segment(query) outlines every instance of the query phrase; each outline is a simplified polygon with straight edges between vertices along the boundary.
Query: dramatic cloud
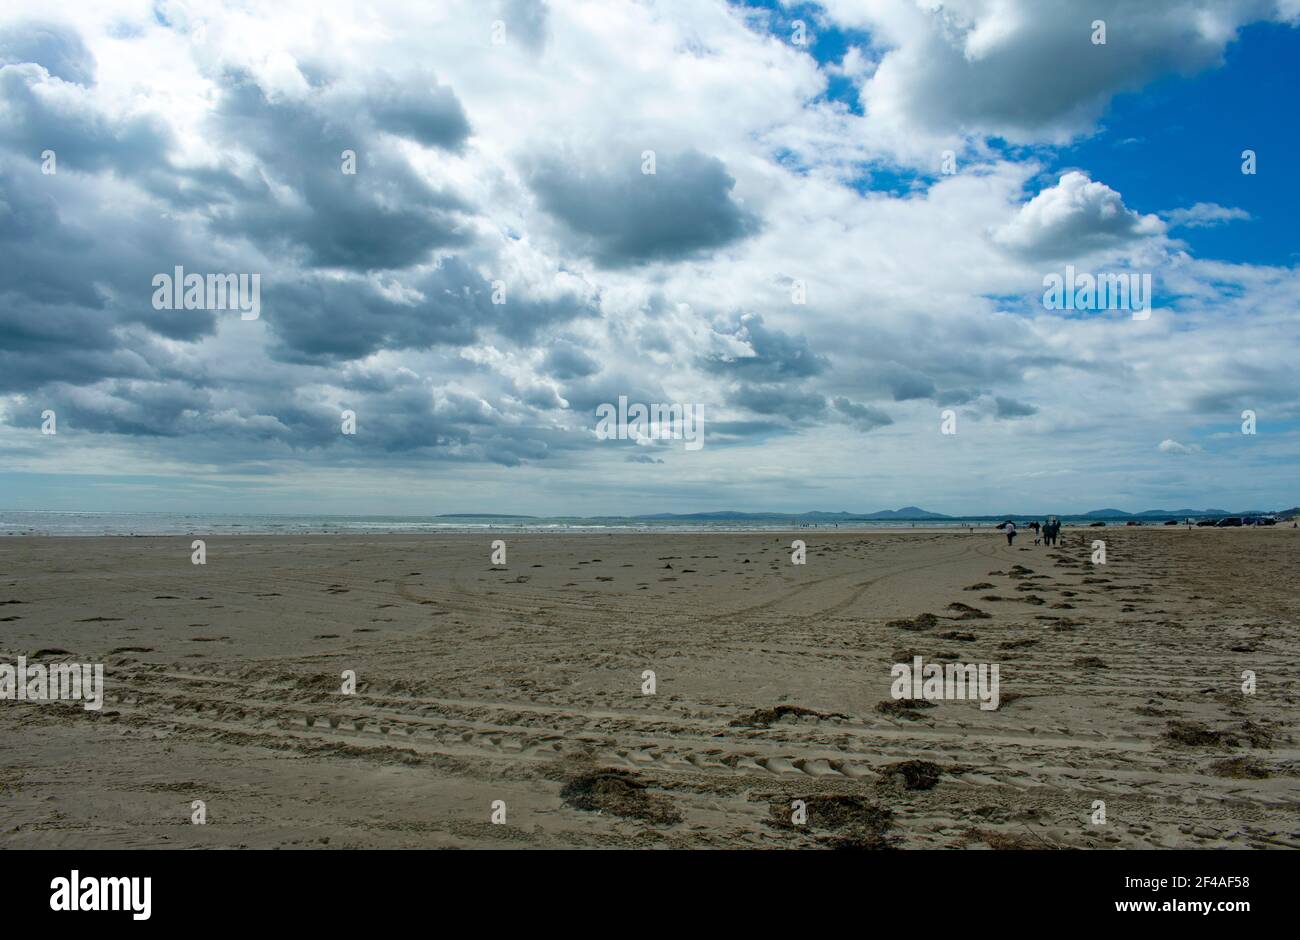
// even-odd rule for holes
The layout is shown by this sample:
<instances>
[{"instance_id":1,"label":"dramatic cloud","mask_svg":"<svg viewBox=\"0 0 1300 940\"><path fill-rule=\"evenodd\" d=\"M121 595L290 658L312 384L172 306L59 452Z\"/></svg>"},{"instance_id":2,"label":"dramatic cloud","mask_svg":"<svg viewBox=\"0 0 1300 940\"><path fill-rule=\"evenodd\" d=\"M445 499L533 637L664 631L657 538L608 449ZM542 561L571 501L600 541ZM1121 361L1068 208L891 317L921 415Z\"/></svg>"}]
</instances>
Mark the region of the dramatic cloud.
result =
<instances>
[{"instance_id":1,"label":"dramatic cloud","mask_svg":"<svg viewBox=\"0 0 1300 940\"><path fill-rule=\"evenodd\" d=\"M642 172L642 157L630 151L620 165L590 167L573 158L552 157L541 162L529 181L543 208L564 223L574 250L592 257L602 266L619 267L658 261L676 261L700 255L755 233L758 220L733 198L734 180L720 160L692 151L655 156L655 173Z\"/></svg>"},{"instance_id":2,"label":"dramatic cloud","mask_svg":"<svg viewBox=\"0 0 1300 940\"><path fill-rule=\"evenodd\" d=\"M730 324L715 328L715 338L723 343L726 350L707 357L703 364L712 371L763 381L808 377L824 372L829 360L812 352L805 337L795 337L765 326L761 315L745 313Z\"/></svg>"},{"instance_id":3,"label":"dramatic cloud","mask_svg":"<svg viewBox=\"0 0 1300 940\"><path fill-rule=\"evenodd\" d=\"M139 477L140 492L266 509L603 513L652 502L667 509L768 508L805 493L809 508L871 509L913 503L951 512L1022 498L1046 508L1193 500L1267 503L1289 492L1300 447L1296 270L1268 201L1290 184L1282 172L1241 176L1235 158L1252 141L1218 140L1181 114L1226 178L1153 187L1157 156L1109 137L1107 104L1121 93L1234 64L1226 51L1262 20L1275 43L1293 42L1300 8L1250 0L1100 0L1085 10L1065 0L832 0L808 7L725 2L585 4L582 0L339 4L289 0L227 4L103 0L55 22L39 0L10 0L0 19L0 473L10 504L106 506L91 481ZM1156 313L1142 321L1105 312L1044 310L1045 269L1087 260L1139 263L1159 284ZM706 421L700 450L597 439L595 410L622 397L649 405L699 404ZM228 309L154 309L152 281L180 265L187 273L259 275L260 317ZM1234 231L1280 248L1268 265L1219 254L1212 226L1244 220ZM797 46L786 27L796 14L830 41ZM1260 434L1240 434L1242 411L1258 412ZM44 410L59 414L58 436L39 433ZM939 172L942 150L958 152L957 173ZM940 434L944 409L956 411L958 434ZM1106 44L1093 44L1094 19L1106 20Z\"/></svg>"},{"instance_id":4,"label":"dramatic cloud","mask_svg":"<svg viewBox=\"0 0 1300 940\"><path fill-rule=\"evenodd\" d=\"M248 76L228 76L214 120L221 135L244 146L260 172L230 181L215 210L214 227L223 234L247 238L269 251L302 251L307 265L368 270L402 268L427 260L432 249L465 244L460 217L471 210L459 196L429 186L392 145L384 143L363 119L347 120L351 102L335 100L326 88L304 101L274 100ZM459 147L468 130L456 99L445 88L426 89L420 105L415 92L393 93L387 76L370 105L377 126L394 133L401 131L420 142ZM356 174L341 172L344 150L358 154Z\"/></svg>"}]
</instances>

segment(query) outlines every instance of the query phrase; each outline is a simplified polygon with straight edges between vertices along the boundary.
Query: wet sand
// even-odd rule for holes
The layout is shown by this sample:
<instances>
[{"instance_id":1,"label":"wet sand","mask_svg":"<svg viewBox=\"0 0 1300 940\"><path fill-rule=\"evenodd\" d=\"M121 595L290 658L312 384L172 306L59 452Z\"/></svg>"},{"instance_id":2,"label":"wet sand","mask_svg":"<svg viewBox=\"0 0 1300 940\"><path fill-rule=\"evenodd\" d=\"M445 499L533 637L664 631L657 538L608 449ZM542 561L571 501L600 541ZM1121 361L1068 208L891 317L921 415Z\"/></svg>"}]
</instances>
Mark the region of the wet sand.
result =
<instances>
[{"instance_id":1,"label":"wet sand","mask_svg":"<svg viewBox=\"0 0 1300 940\"><path fill-rule=\"evenodd\" d=\"M1296 662L1300 662L1300 530L1067 528L1062 549L1040 547L1026 531L1012 549L991 530L696 534L223 537L207 539L207 565L191 565L190 538L0 538L0 660L104 662L107 692L102 712L73 703L0 701L0 847L828 847L973 848L1300 847L1300 761ZM1000 707L953 700L908 709L891 698L890 666L912 659L1000 665ZM506 539L507 565L491 564L491 539ZM1107 565L1090 563L1092 539L1106 539ZM791 540L807 542L807 564L791 564ZM206 802L207 824L191 824L192 800ZM357 693L342 694L344 670L356 671ZM1242 694L1243 670L1257 673L1255 694ZM807 822L791 822L796 799L807 806ZM643 694L644 671L655 672L655 694ZM494 801L504 801L505 824L492 823Z\"/></svg>"}]
</instances>

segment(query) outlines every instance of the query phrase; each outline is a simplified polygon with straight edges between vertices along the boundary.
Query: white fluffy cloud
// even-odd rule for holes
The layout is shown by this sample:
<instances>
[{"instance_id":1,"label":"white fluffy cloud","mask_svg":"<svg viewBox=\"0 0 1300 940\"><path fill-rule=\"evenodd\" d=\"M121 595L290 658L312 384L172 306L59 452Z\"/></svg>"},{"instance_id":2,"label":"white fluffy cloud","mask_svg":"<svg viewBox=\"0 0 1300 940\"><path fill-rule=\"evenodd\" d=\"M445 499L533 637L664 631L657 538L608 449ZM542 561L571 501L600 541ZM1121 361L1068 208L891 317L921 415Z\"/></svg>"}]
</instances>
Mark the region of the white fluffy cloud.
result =
<instances>
[{"instance_id":1,"label":"white fluffy cloud","mask_svg":"<svg viewBox=\"0 0 1300 940\"><path fill-rule=\"evenodd\" d=\"M1050 258L1080 258L1096 253L1120 249L1138 240L1163 235L1166 225L1155 215L1142 215L1126 207L1119 193L1076 170L1063 175L1055 186L1046 188L1021 208L1014 218L995 232L994 239L1003 246L1031 257Z\"/></svg>"},{"instance_id":2,"label":"white fluffy cloud","mask_svg":"<svg viewBox=\"0 0 1300 940\"><path fill-rule=\"evenodd\" d=\"M1073 0L828 0L824 4L836 23L871 31L879 64L862 88L862 101L872 116L899 136L898 149L907 151L903 137L920 135L926 139L998 136L1017 143L1062 142L1089 131L1115 93L1136 88L1167 72L1189 74L1217 64L1243 24L1285 14L1269 0L1096 0L1084 6ZM1093 44L1096 20L1105 22L1105 44Z\"/></svg>"}]
</instances>

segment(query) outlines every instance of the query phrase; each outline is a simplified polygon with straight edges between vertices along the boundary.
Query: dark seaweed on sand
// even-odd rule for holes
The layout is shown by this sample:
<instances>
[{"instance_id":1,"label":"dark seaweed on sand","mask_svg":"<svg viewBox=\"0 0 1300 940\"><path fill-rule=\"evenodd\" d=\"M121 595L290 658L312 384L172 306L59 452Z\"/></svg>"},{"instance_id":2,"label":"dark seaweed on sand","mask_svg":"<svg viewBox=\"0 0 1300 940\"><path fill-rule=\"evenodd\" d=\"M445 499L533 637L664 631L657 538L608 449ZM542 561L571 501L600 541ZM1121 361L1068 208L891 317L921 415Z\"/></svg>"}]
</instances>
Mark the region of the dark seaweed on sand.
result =
<instances>
[{"instance_id":1,"label":"dark seaweed on sand","mask_svg":"<svg viewBox=\"0 0 1300 940\"><path fill-rule=\"evenodd\" d=\"M804 707L784 704L769 708L762 708L756 710L748 716L735 719L728 724L734 727L766 727L788 716L798 718L810 716L820 719L839 718L849 717L838 713L824 713Z\"/></svg>"},{"instance_id":2,"label":"dark seaweed on sand","mask_svg":"<svg viewBox=\"0 0 1300 940\"><path fill-rule=\"evenodd\" d=\"M606 812L622 817L639 819L658 824L673 824L683 821L680 812L663 796L646 792L646 784L627 771L616 769L606 769L581 774L570 779L561 789L560 796L565 803L580 810Z\"/></svg>"},{"instance_id":3,"label":"dark seaweed on sand","mask_svg":"<svg viewBox=\"0 0 1300 940\"><path fill-rule=\"evenodd\" d=\"M846 794L816 794L775 801L769 807L773 825L786 829L807 828L811 830L828 830L832 835L828 838L820 838L819 842L829 848L866 850L891 848L898 838L886 835L892 827L892 811L859 796ZM807 820L802 826L791 821L793 800L801 800L806 804Z\"/></svg>"},{"instance_id":4,"label":"dark seaweed on sand","mask_svg":"<svg viewBox=\"0 0 1300 940\"><path fill-rule=\"evenodd\" d=\"M1243 779L1264 779L1271 776L1270 771L1263 765L1249 757L1239 757L1219 761L1211 765L1210 770L1215 776Z\"/></svg>"},{"instance_id":5,"label":"dark seaweed on sand","mask_svg":"<svg viewBox=\"0 0 1300 940\"><path fill-rule=\"evenodd\" d=\"M934 708L936 703L918 699L906 699L894 700L890 699L879 702L876 707L876 711L890 717L912 720L919 720L923 717L917 713L923 709Z\"/></svg>"},{"instance_id":6,"label":"dark seaweed on sand","mask_svg":"<svg viewBox=\"0 0 1300 940\"><path fill-rule=\"evenodd\" d=\"M892 785L901 780L903 787L908 790L931 790L937 784L942 773L942 768L932 762L916 760L910 760L887 765L881 769L882 778L881 783L885 785Z\"/></svg>"},{"instance_id":7,"label":"dark seaweed on sand","mask_svg":"<svg viewBox=\"0 0 1300 940\"><path fill-rule=\"evenodd\" d=\"M932 613L924 612L911 619L900 619L889 621L886 626L892 628L898 628L913 631L920 631L929 629L939 624L939 618Z\"/></svg>"},{"instance_id":8,"label":"dark seaweed on sand","mask_svg":"<svg viewBox=\"0 0 1300 940\"><path fill-rule=\"evenodd\" d=\"M1251 721L1244 721L1235 729L1214 730L1198 723L1174 720L1170 721L1163 735L1170 742L1186 746L1220 748L1242 747L1246 746L1265 749L1272 747L1274 734L1271 729Z\"/></svg>"}]
</instances>

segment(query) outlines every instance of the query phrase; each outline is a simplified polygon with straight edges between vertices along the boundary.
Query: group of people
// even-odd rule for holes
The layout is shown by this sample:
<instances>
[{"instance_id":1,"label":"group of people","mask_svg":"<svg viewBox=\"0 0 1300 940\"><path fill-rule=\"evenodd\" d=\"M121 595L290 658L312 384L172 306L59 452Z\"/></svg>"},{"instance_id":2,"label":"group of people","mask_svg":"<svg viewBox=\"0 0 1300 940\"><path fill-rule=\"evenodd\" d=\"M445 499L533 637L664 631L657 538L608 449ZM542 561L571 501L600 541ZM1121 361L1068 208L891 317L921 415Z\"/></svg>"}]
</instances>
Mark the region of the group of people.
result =
<instances>
[{"instance_id":1,"label":"group of people","mask_svg":"<svg viewBox=\"0 0 1300 940\"><path fill-rule=\"evenodd\" d=\"M1037 521L1029 523L1027 527L1036 533L1035 544L1039 544L1040 539L1044 545L1057 545L1061 526L1060 520L1053 516L1041 524ZM1012 545L1017 532L1016 524L1009 520L1004 524L1008 545Z\"/></svg>"}]
</instances>

